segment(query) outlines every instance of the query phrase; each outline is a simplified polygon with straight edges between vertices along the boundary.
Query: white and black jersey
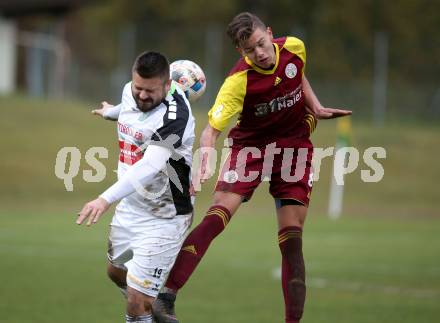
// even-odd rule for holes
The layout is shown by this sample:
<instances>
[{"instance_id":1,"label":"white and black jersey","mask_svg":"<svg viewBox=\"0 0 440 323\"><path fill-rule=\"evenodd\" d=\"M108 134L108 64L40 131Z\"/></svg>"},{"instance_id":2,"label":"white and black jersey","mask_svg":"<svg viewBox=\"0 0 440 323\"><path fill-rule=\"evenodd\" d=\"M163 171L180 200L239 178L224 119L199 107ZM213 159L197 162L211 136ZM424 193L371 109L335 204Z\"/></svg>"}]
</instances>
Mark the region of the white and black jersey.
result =
<instances>
[{"instance_id":1,"label":"white and black jersey","mask_svg":"<svg viewBox=\"0 0 440 323\"><path fill-rule=\"evenodd\" d=\"M120 153L118 167L118 178L122 177L131 166L141 159L148 145L155 145L164 146L171 149L173 153L169 159L165 168L155 175L153 180L143 187L142 192L137 191L122 199L116 208L117 212L129 213L136 217L152 216L162 218L171 218L179 214L186 214L191 213L193 208L189 191L190 185L192 158L192 149L195 136L194 131L195 124L190 105L184 93L173 81L166 97L157 107L147 112L143 112L138 109L131 90L131 82L127 83L124 87L117 124Z\"/></svg>"}]
</instances>

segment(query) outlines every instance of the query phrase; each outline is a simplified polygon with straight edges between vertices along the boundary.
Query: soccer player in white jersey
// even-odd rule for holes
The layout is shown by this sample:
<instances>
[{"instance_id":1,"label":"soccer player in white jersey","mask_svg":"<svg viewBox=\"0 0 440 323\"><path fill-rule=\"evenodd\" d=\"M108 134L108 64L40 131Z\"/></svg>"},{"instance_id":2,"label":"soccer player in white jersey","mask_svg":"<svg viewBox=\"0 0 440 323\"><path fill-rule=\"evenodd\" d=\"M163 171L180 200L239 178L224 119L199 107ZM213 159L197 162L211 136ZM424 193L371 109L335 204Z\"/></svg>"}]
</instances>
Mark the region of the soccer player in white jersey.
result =
<instances>
[{"instance_id":1,"label":"soccer player in white jersey","mask_svg":"<svg viewBox=\"0 0 440 323\"><path fill-rule=\"evenodd\" d=\"M121 102L118 106L118 132L120 151L118 170L118 181L97 198L85 204L78 216L76 223L90 225L96 223L112 203L119 201L111 223L108 253L108 275L127 297L126 322L152 322L151 305L162 286L177 256L192 219L193 206L189 192L193 142L194 138L194 120L189 103L183 92L169 77L169 63L162 54L154 52L145 52L138 56L132 69L132 81L125 86Z\"/></svg>"}]
</instances>

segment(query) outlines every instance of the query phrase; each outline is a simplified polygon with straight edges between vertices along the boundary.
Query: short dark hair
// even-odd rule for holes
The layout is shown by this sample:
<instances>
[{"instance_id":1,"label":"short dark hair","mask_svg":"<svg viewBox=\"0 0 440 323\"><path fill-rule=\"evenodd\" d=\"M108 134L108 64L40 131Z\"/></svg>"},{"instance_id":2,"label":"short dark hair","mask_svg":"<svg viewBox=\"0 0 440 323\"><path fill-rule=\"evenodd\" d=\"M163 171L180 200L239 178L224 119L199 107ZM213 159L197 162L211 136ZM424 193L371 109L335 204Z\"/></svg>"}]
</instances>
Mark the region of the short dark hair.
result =
<instances>
[{"instance_id":1,"label":"short dark hair","mask_svg":"<svg viewBox=\"0 0 440 323\"><path fill-rule=\"evenodd\" d=\"M169 62L167 58L162 54L158 52L147 51L140 54L136 59L133 66L132 71L136 73L143 78L149 78L160 77L164 79L164 80L168 80L170 76L169 66Z\"/></svg>"},{"instance_id":2,"label":"short dark hair","mask_svg":"<svg viewBox=\"0 0 440 323\"><path fill-rule=\"evenodd\" d=\"M234 45L238 47L242 42L247 40L257 28L261 28L262 30L266 30L266 25L262 22L260 18L253 14L248 12L242 12L234 17L228 26L227 30L227 34L231 39Z\"/></svg>"}]
</instances>

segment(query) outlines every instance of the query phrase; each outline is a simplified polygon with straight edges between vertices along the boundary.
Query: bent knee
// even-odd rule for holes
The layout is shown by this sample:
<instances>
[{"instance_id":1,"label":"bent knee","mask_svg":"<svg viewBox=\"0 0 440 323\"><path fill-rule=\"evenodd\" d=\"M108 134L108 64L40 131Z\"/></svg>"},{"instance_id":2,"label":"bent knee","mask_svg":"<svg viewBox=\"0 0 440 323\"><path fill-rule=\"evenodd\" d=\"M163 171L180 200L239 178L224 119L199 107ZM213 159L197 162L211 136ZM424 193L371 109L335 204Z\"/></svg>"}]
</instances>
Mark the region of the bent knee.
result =
<instances>
[{"instance_id":1,"label":"bent knee","mask_svg":"<svg viewBox=\"0 0 440 323\"><path fill-rule=\"evenodd\" d=\"M122 288L127 286L126 279L126 271L120 268L118 268L109 263L107 267L107 275L117 286Z\"/></svg>"},{"instance_id":2,"label":"bent knee","mask_svg":"<svg viewBox=\"0 0 440 323\"><path fill-rule=\"evenodd\" d=\"M300 205L283 205L277 209L278 220L278 224L280 229L291 226L294 226L302 228L304 227L304 225L307 213L307 207Z\"/></svg>"},{"instance_id":3,"label":"bent knee","mask_svg":"<svg viewBox=\"0 0 440 323\"><path fill-rule=\"evenodd\" d=\"M131 315L141 315L147 312L147 313L151 312L152 302L153 304L154 299L153 297L146 295L130 287L128 287L127 308L127 313Z\"/></svg>"}]
</instances>

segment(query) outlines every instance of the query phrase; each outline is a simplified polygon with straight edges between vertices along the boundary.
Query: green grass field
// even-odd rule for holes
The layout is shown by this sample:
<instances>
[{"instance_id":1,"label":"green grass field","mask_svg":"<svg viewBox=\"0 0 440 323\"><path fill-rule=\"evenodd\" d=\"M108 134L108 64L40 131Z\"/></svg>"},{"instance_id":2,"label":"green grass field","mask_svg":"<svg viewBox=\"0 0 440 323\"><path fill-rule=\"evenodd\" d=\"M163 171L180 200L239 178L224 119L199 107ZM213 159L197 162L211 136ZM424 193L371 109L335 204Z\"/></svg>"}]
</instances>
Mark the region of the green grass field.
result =
<instances>
[{"instance_id":1,"label":"green grass field","mask_svg":"<svg viewBox=\"0 0 440 323\"><path fill-rule=\"evenodd\" d=\"M91 229L74 225L75 214L85 202L96 196L115 180L117 153L115 124L92 118L83 103L47 102L15 98L0 98L1 113L0 125L6 135L0 138L3 155L0 161L0 278L0 322L123 322L124 301L105 275L106 251L106 237L111 214ZM371 146L384 146L387 151L387 159L383 161L385 176L381 182L365 184L360 179L360 171L365 165L346 177L344 215L337 222L326 217L330 176L331 159L324 159L319 181L315 185L304 238L308 288L308 296L303 323L336 322L376 323L437 322L440 315L440 204L437 181L440 177L438 162L440 154L436 149L440 144L440 127L392 122L382 129L375 129L353 117L353 144L362 151ZM283 321L283 303L278 275L279 257L273 202L267 194L267 186L259 188L251 202L242 206L224 233L214 243L194 275L179 296L177 311L183 323L274 323ZM59 149L65 146L77 146L83 155L91 146L103 146L109 149L109 158L103 161L107 168L106 180L100 183L84 183L81 171L91 168L82 160L79 175L73 180L74 192L66 192L63 182L54 176L55 157ZM324 147L335 145L335 121L320 122L314 137L315 146ZM197 198L195 223L199 221L209 204L213 179ZM197 117L199 128L206 122L206 117L201 113Z\"/></svg>"}]
</instances>

